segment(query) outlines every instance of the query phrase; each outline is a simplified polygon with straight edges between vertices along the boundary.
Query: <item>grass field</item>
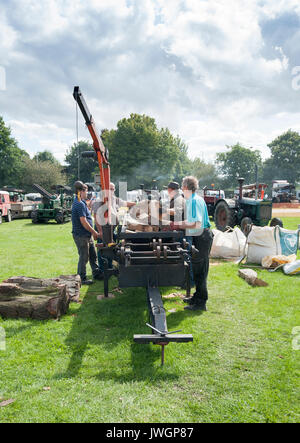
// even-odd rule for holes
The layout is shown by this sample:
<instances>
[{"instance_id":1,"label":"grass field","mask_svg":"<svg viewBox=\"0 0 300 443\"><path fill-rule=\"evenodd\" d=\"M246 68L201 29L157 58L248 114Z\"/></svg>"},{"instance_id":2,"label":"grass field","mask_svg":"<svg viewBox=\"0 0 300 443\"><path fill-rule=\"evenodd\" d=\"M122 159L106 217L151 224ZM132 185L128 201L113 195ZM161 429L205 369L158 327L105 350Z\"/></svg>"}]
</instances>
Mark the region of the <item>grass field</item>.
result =
<instances>
[{"instance_id":1,"label":"grass field","mask_svg":"<svg viewBox=\"0 0 300 443\"><path fill-rule=\"evenodd\" d=\"M148 320L145 289L127 289L113 299L99 301L96 296L104 292L102 282L81 289L81 304L72 303L67 314L58 321L14 320L0 320L0 325L6 332L6 350L0 350L0 401L14 399L13 403L0 409L0 422L252 422L298 422L300 417L299 394L300 351L292 349L293 328L300 325L299 309L300 277L289 277L280 272L258 271L259 276L269 283L269 287L253 288L237 276L237 266L229 262L212 262L210 270L208 312L185 312L181 298L165 299L165 307L168 312L167 317L169 330L179 329L194 336L194 343L172 344L166 347L166 360L164 368L160 366L160 346L133 344L133 334L150 332L145 324ZM0 225L0 281L14 275L48 277L75 273L77 264L77 253L70 233L71 225L34 225L28 220L18 220ZM286 228L296 229L300 219L288 218L283 220ZM117 285L117 280L112 278L110 286L111 292ZM163 288L163 294L174 292L174 288Z\"/></svg>"}]
</instances>

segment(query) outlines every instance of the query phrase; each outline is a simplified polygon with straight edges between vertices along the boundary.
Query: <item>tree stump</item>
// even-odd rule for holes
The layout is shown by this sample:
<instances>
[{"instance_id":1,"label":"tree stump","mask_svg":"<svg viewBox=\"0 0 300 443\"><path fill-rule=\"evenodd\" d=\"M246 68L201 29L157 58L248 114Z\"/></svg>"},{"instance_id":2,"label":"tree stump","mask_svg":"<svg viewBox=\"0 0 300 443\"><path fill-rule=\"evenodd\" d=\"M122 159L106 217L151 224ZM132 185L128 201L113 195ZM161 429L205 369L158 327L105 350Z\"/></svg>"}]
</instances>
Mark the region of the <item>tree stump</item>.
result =
<instances>
[{"instance_id":1,"label":"tree stump","mask_svg":"<svg viewBox=\"0 0 300 443\"><path fill-rule=\"evenodd\" d=\"M46 279L42 279L19 276L20 277L12 277L4 281L0 286L0 315L5 318L28 318L39 319L58 318L67 312L70 301L78 301L79 297L80 281L80 276L61 276L58 278Z\"/></svg>"}]
</instances>

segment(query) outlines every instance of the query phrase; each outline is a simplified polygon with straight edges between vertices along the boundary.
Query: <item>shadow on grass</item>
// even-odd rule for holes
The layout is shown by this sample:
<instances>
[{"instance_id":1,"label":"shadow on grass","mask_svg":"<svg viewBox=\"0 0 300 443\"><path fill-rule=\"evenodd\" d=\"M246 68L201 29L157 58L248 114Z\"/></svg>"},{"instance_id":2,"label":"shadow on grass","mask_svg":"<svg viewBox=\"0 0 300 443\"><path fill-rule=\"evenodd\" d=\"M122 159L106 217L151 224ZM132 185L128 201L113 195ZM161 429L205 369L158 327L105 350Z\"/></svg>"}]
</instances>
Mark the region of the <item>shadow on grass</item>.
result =
<instances>
[{"instance_id":1,"label":"shadow on grass","mask_svg":"<svg viewBox=\"0 0 300 443\"><path fill-rule=\"evenodd\" d=\"M88 289L80 307L76 312L71 330L66 341L72 353L67 369L64 373L57 374L55 378L70 378L78 376L82 366L90 365L99 367L100 371L95 377L102 380L115 380L121 383L136 380L157 381L175 379L179 377L174 369L167 366L167 355L168 345L166 349L166 367L160 367L161 355L161 346L150 344L139 344L133 343L133 334L149 334L150 330L145 324L148 320L148 312L146 296L146 290L142 288L132 288L124 290L122 295L118 295L113 299L98 300L97 295L103 293L102 286L97 292L97 285L92 285ZM188 313L181 311L168 316L168 328L171 332L188 314L194 317L195 313ZM99 354L95 356L95 348L93 347L92 358L89 351L90 345L99 345ZM83 364L84 356L91 357L90 363Z\"/></svg>"}]
</instances>

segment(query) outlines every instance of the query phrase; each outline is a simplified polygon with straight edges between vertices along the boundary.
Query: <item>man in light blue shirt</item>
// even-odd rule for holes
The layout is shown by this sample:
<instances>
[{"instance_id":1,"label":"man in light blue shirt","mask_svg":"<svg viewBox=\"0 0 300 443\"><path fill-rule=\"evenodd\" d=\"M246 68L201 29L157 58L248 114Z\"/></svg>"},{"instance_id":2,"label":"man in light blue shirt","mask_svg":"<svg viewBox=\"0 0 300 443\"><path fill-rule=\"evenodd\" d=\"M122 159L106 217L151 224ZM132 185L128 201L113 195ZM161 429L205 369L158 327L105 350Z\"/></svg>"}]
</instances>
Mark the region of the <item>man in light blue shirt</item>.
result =
<instances>
[{"instance_id":1,"label":"man in light blue shirt","mask_svg":"<svg viewBox=\"0 0 300 443\"><path fill-rule=\"evenodd\" d=\"M192 192L189 190L185 190L186 206L186 219L188 223L198 223L198 228L194 229L186 229L186 236L197 236L202 234L205 228L210 228L211 224L209 220L207 208L206 204L203 198L196 194L196 192Z\"/></svg>"},{"instance_id":2,"label":"man in light blue shirt","mask_svg":"<svg viewBox=\"0 0 300 443\"><path fill-rule=\"evenodd\" d=\"M186 203L185 221L174 224L176 228L182 229L186 230L187 239L190 244L194 245L198 252L192 255L192 267L196 289L195 293L192 297L183 299L189 304L184 309L191 310L206 310L206 302L208 298L207 283L207 279L209 268L209 256L213 239L213 234L210 229L211 225L209 219L206 204L203 198L196 194L198 187L198 180L192 176L186 176L182 182L182 189Z\"/></svg>"}]
</instances>

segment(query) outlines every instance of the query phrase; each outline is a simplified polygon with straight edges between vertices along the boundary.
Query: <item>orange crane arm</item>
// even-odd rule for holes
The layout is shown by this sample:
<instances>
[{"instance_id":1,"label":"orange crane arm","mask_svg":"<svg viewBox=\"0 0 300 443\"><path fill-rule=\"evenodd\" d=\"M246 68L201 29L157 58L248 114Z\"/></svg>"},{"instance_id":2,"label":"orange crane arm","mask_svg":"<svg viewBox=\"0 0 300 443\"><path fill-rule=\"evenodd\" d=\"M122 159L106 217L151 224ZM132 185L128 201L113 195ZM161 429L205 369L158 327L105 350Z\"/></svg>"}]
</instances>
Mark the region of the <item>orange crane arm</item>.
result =
<instances>
[{"instance_id":1,"label":"orange crane arm","mask_svg":"<svg viewBox=\"0 0 300 443\"><path fill-rule=\"evenodd\" d=\"M112 237L111 222L111 199L109 189L110 191L110 165L108 161L108 152L103 143L101 137L98 132L93 118L89 110L82 94L79 87L75 85L74 89L73 96L79 107L82 113L85 120L86 125L89 131L93 141L93 147L96 153L99 167L100 175L101 189L103 192L103 204L106 204L107 209L104 215L108 222L106 231L108 232L108 236L105 236L110 243ZM105 226L103 226L103 231L105 230Z\"/></svg>"}]
</instances>

